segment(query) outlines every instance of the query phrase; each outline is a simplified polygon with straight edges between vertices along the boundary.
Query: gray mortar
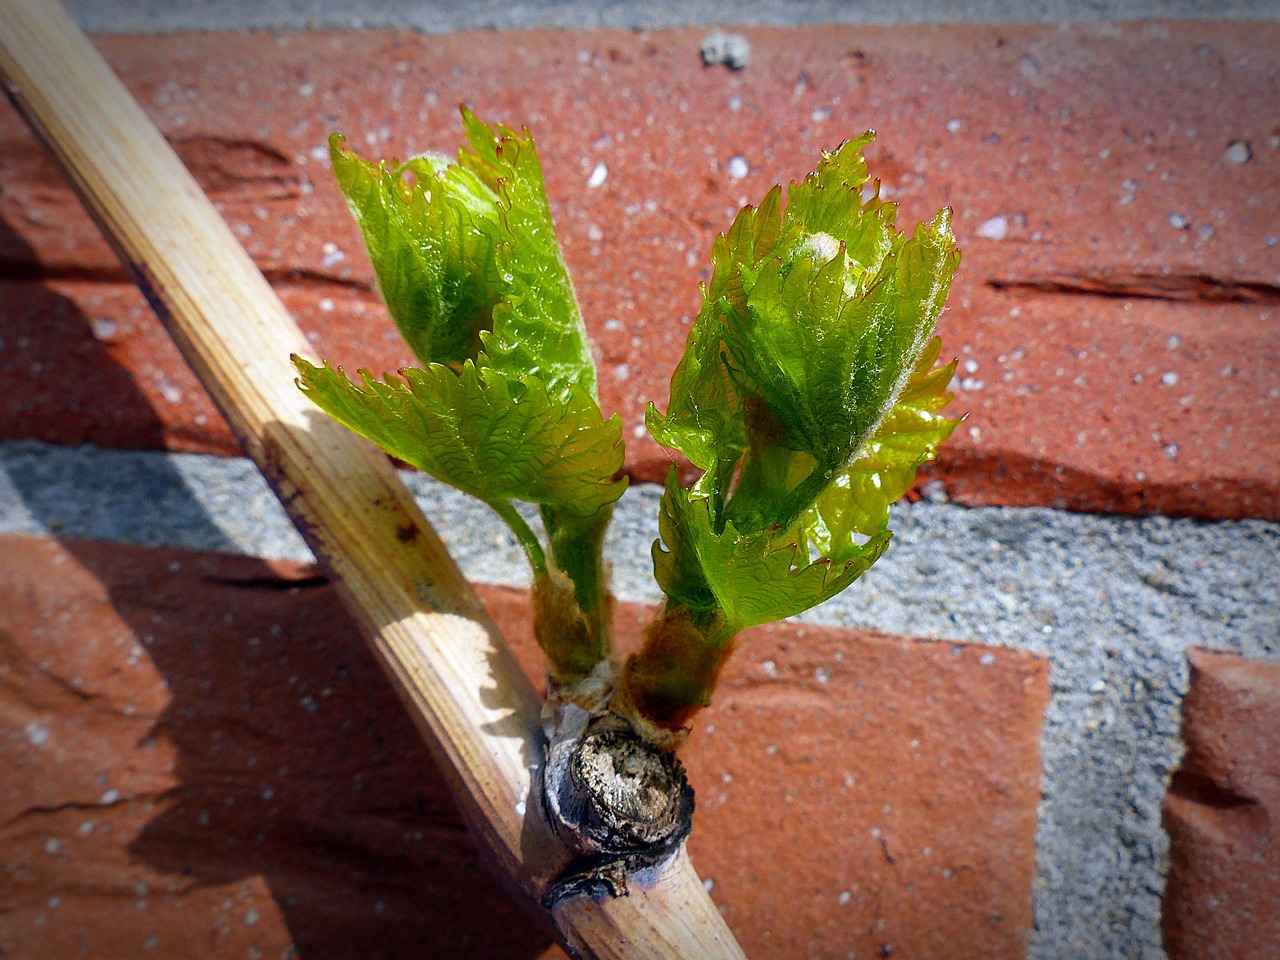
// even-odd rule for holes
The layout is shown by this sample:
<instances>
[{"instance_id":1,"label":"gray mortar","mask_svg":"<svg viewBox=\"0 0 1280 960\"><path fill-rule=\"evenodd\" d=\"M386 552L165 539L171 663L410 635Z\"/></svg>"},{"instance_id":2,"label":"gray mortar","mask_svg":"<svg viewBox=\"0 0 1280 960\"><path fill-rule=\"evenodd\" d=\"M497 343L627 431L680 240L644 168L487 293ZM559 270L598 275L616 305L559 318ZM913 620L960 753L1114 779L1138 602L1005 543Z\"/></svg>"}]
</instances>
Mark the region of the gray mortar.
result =
<instances>
[{"instance_id":1,"label":"gray mortar","mask_svg":"<svg viewBox=\"0 0 1280 960\"><path fill-rule=\"evenodd\" d=\"M650 0L533 0L516 4L498 0L356 0L219 0L67 0L66 5L84 29L99 32L155 32L191 30L400 28L435 33L477 29L588 28L654 29L703 24L765 25L930 23L947 22L1054 22L1161 19L1280 20L1280 5L1274 0L1028 0L828 0L689 0L667 3Z\"/></svg>"},{"instance_id":2,"label":"gray mortar","mask_svg":"<svg viewBox=\"0 0 1280 960\"><path fill-rule=\"evenodd\" d=\"M805 616L804 620L940 638L977 641L1036 652L1050 660L1051 699L1044 720L1044 797L1039 813L1034 960L1160 959L1159 910L1167 848L1159 817L1169 775L1180 757L1179 718L1186 682L1185 649L1203 644L1257 658L1280 659L1280 525L1257 521L1223 522L1083 515L1045 509L963 508L940 502L894 507L895 541L882 561L848 592ZM32 442L0 443L0 531L60 535L304 559L311 556L252 465L247 460L50 446ZM492 583L528 584L527 570L515 541L489 509L416 473L404 476L469 578ZM619 596L628 600L657 601L647 556L656 532L657 486L639 486L623 497L607 544Z\"/></svg>"}]
</instances>

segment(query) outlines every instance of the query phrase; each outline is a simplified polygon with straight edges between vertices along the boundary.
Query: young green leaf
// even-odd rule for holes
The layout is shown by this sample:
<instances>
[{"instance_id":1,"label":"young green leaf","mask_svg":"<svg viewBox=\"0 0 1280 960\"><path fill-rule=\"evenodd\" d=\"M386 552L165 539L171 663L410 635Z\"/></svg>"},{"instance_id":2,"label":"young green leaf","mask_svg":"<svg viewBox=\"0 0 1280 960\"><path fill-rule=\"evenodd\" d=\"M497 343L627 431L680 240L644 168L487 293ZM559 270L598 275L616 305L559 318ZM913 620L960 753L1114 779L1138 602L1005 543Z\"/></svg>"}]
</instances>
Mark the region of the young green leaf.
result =
<instances>
[{"instance_id":1,"label":"young green leaf","mask_svg":"<svg viewBox=\"0 0 1280 960\"><path fill-rule=\"evenodd\" d=\"M569 390L565 399L554 398L537 378L509 379L499 371L465 362L459 375L439 364L401 370L403 381L389 376L380 381L361 370L362 387L326 363L319 368L300 358L294 358L303 391L322 409L398 458L492 505L513 499L553 506L579 517L590 517L614 503L626 488L626 481L612 479L622 464L621 421L617 414L604 422L593 399L581 389Z\"/></svg>"},{"instance_id":2,"label":"young green leaf","mask_svg":"<svg viewBox=\"0 0 1280 960\"><path fill-rule=\"evenodd\" d=\"M594 396L595 372L584 324L556 236L534 141L526 129L521 135L506 126L488 127L466 109L462 117L472 149L461 149L457 163L497 194L503 237L495 252L505 289L502 303L495 309L492 329L482 337L489 363L513 377L534 371L554 394L576 385Z\"/></svg>"},{"instance_id":3,"label":"young green leaf","mask_svg":"<svg viewBox=\"0 0 1280 960\"><path fill-rule=\"evenodd\" d=\"M911 488L920 465L936 456L937 449L950 435L959 421L941 416L939 412L951 399L945 391L955 369L955 362L935 368L941 349L941 339L934 337L924 349L898 401L852 463L839 473L797 521L797 538L805 547L827 556L858 536L874 536L887 527L890 506Z\"/></svg>"},{"instance_id":4,"label":"young green leaf","mask_svg":"<svg viewBox=\"0 0 1280 960\"><path fill-rule=\"evenodd\" d=\"M362 230L388 308L409 344L425 363L439 362L457 368L466 359L498 369L511 378L534 374L554 396L563 396L574 386L594 396L595 372L580 311L559 249L533 138L502 126L490 128L465 109L462 115L472 149L461 149L457 164L437 155L425 154L398 165L370 164L353 153L339 135L330 139L335 175Z\"/></svg>"},{"instance_id":5,"label":"young green leaf","mask_svg":"<svg viewBox=\"0 0 1280 960\"><path fill-rule=\"evenodd\" d=\"M653 544L655 575L670 603L688 608L694 621L715 620L718 613L730 632L792 616L835 596L863 574L882 554L891 536L883 529L861 545L848 539L826 556L812 561L793 534L770 530L742 534L730 520L719 533L713 529L708 501L679 487L673 467L662 500L660 526L665 540Z\"/></svg>"},{"instance_id":6,"label":"young green leaf","mask_svg":"<svg viewBox=\"0 0 1280 960\"><path fill-rule=\"evenodd\" d=\"M340 134L330 137L330 150L335 176L362 231L388 311L412 349L423 361L441 363L457 369L467 359L475 359L480 349L480 332L492 326L492 311L505 293L494 252L501 239L496 194L470 172L457 167L447 167L440 158L419 157L402 166L368 163L348 148ZM415 175L412 186L403 178L407 170Z\"/></svg>"},{"instance_id":7,"label":"young green leaf","mask_svg":"<svg viewBox=\"0 0 1280 960\"><path fill-rule=\"evenodd\" d=\"M428 153L400 164L368 164L346 148L340 136L330 140L335 173L362 230L390 313L427 370L402 370L403 381L363 376L363 388L350 383L340 372L299 363L303 386L321 407L400 458L488 502L514 530L534 567L535 630L558 677L578 677L608 654L610 598L601 547L613 504L626 485L612 478L623 460L618 417L603 421L595 400L595 372L580 311L558 246L534 142L528 133L486 126L465 108L462 116L471 147L461 149L456 162ZM513 498L540 504L549 550L512 505Z\"/></svg>"},{"instance_id":8,"label":"young green leaf","mask_svg":"<svg viewBox=\"0 0 1280 960\"><path fill-rule=\"evenodd\" d=\"M938 416L954 366L932 369L941 348L931 335L959 260L946 209L907 238L893 227L897 211L873 190L865 200L867 135L825 155L814 173L789 188L785 210L776 187L757 209L745 208L712 248L713 271L685 353L673 376L667 413L650 406L645 420L657 441L682 452L704 473L690 490L680 488L673 467L664 494L653 567L669 602L624 673L622 703L632 703L654 722L674 728L706 702L737 630L799 613L843 590L873 564L888 546L888 506L910 486L917 468L950 433L955 423Z\"/></svg>"}]
</instances>

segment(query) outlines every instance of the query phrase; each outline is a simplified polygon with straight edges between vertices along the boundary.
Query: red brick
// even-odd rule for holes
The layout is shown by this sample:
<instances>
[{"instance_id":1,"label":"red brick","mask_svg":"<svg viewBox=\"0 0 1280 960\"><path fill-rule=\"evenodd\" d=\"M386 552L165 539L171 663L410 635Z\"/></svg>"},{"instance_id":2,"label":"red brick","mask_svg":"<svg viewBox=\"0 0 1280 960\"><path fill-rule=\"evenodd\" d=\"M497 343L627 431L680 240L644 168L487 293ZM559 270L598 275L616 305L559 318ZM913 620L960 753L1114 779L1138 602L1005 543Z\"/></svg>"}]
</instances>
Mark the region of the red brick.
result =
<instances>
[{"instance_id":1,"label":"red brick","mask_svg":"<svg viewBox=\"0 0 1280 960\"><path fill-rule=\"evenodd\" d=\"M710 243L739 203L811 168L821 149L872 126L881 132L871 163L911 223L950 203L966 258L941 330L967 381L954 408L971 416L932 472L963 503L1043 504L1091 510L1280 518L1280 323L1280 246L1272 243L1280 197L1280 138L1268 85L1278 24L1145 24L750 29L752 66L739 73L701 67L697 52L702 31L477 33L435 37L386 33L109 37L99 45L202 180L325 355L352 367L392 368L411 359L373 303L370 270L324 160L310 155L337 128L368 154L455 149L461 134L454 107L465 99L484 116L529 124L538 135L566 252L602 363L602 403L623 412L630 438L648 398L663 403L671 364L684 339ZM111 288L123 279L112 255L11 111L0 114L1 256L10 277L43 277L42 310L25 305L31 286L0 284L6 343L0 354L0 435L228 451L231 439L133 291ZM669 458L645 437L632 444L627 468L641 479L658 479ZM739 153L750 162L746 179L730 181L726 162ZM1225 151L1236 140L1250 143L1249 163L1228 163ZM1005 239L981 237L980 224L1005 216ZM585 185L598 161L610 172L598 190Z\"/></svg>"},{"instance_id":2,"label":"red brick","mask_svg":"<svg viewBox=\"0 0 1280 960\"><path fill-rule=\"evenodd\" d=\"M138 956L153 936L156 956L242 956L252 947L272 957L291 944L305 957L408 955L532 958L551 943L546 930L509 904L475 857L423 747L333 594L310 567L209 554L12 536L0 540L0 767L15 772L0 785L0 857L9 870L0 891L0 949L7 957ZM1021 958L1030 924L1041 717L1048 693L1045 662L1014 652L787 624L752 632L685 751L699 799L692 853L734 931L753 958L826 955ZM488 587L483 594L531 673L538 669L525 592ZM649 611L622 604L618 631L633 636Z\"/></svg>"},{"instance_id":3,"label":"red brick","mask_svg":"<svg viewBox=\"0 0 1280 960\"><path fill-rule=\"evenodd\" d=\"M1226 653L1193 648L1189 653L1191 680L1183 714L1183 735L1188 750L1170 786L1163 817L1171 842L1171 862L1164 902L1164 932L1170 960L1269 960L1280 955L1280 840L1275 829L1280 820L1280 664L1251 661Z\"/></svg>"}]
</instances>

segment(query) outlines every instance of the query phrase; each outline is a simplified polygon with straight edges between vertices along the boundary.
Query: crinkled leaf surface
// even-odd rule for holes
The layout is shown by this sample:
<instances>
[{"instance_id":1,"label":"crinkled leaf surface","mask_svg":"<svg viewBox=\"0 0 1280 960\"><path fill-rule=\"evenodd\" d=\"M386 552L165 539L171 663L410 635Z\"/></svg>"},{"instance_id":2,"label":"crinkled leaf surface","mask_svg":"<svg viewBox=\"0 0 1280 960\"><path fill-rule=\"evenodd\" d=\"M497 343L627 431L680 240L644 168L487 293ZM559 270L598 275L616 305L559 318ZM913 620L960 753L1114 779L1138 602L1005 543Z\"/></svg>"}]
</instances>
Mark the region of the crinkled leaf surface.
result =
<instances>
[{"instance_id":1,"label":"crinkled leaf surface","mask_svg":"<svg viewBox=\"0 0 1280 960\"><path fill-rule=\"evenodd\" d=\"M361 370L362 385L353 384L340 369L295 359L303 390L326 412L395 456L460 489L490 503L514 499L543 504L586 517L605 509L623 493L627 483L612 478L622 465L621 422L617 415L603 422L594 399L581 389L570 389L565 399L551 396L538 378L509 379L500 371L465 363L459 374L440 364L401 370L402 380L388 376L382 381Z\"/></svg>"},{"instance_id":2,"label":"crinkled leaf surface","mask_svg":"<svg viewBox=\"0 0 1280 960\"><path fill-rule=\"evenodd\" d=\"M480 348L480 332L492 325L492 311L504 292L494 252L500 240L497 194L467 170L447 166L441 158L417 157L402 167L368 163L348 148L343 138L336 134L329 140L334 174L361 229L388 310L409 345L424 363L441 363L458 368L466 359L474 359ZM411 186L403 176L405 170L413 172L416 182Z\"/></svg>"},{"instance_id":3,"label":"crinkled leaf surface","mask_svg":"<svg viewBox=\"0 0 1280 960\"><path fill-rule=\"evenodd\" d=\"M573 387L594 395L595 373L581 314L559 249L533 138L502 126L490 128L466 110L462 115L471 147L462 150L456 163L428 153L400 165L372 164L357 157L337 135L330 142L336 177L360 226L390 312L412 348L425 363L443 363L457 368L467 359L502 371L509 379L534 374L553 395L566 396Z\"/></svg>"},{"instance_id":4,"label":"crinkled leaf surface","mask_svg":"<svg viewBox=\"0 0 1280 960\"><path fill-rule=\"evenodd\" d=\"M696 611L722 610L726 622L735 630L793 616L839 593L860 576L880 557L891 535L883 530L864 544L845 543L835 555L811 562L794 540L790 542L771 531L741 534L730 520L719 533L713 530L708 501L679 487L672 472L662 502L660 522L663 541L654 545L655 574L669 601Z\"/></svg>"},{"instance_id":5,"label":"crinkled leaf surface","mask_svg":"<svg viewBox=\"0 0 1280 960\"><path fill-rule=\"evenodd\" d=\"M595 394L595 372L580 311L558 244L534 141L527 130L519 134L506 126L488 127L467 110L462 114L471 148L460 151L458 165L474 175L497 195L503 238L495 253L505 289L502 303L495 309L492 329L483 336L487 362L512 377L534 371L555 394L576 386Z\"/></svg>"},{"instance_id":6,"label":"crinkled leaf surface","mask_svg":"<svg viewBox=\"0 0 1280 960\"><path fill-rule=\"evenodd\" d=\"M758 208L745 208L713 246L713 273L684 355L674 375L666 415L650 407L646 420L656 440L681 451L705 472L696 489L709 496L717 525L739 462L746 458L728 515L744 530L794 522L798 509L781 484L799 452L810 458L814 478L801 495L811 498L859 452L886 417L910 375L940 313L958 260L946 210L908 239L894 229L895 208L873 195L862 199L868 171L862 153L870 136L849 142L824 158L812 175L790 186L785 211L776 187Z\"/></svg>"},{"instance_id":7,"label":"crinkled leaf surface","mask_svg":"<svg viewBox=\"0 0 1280 960\"><path fill-rule=\"evenodd\" d=\"M941 416L939 411L951 400L945 390L956 367L954 363L934 368L941 349L941 339L933 338L922 353L901 397L854 461L842 470L799 518L794 534L801 545L827 556L853 542L855 536L875 536L887 528L890 506L911 488L919 465L934 458L938 447L947 439L959 421Z\"/></svg>"},{"instance_id":8,"label":"crinkled leaf surface","mask_svg":"<svg viewBox=\"0 0 1280 960\"><path fill-rule=\"evenodd\" d=\"M906 237L894 228L896 208L862 192L869 176L862 153L870 135L827 154L811 176L790 185L784 210L776 187L757 208L745 208L712 248L713 272L683 358L672 379L670 406L664 415L651 405L646 420L658 442L678 449L705 472L690 492L668 484L654 557L657 576L671 600L694 609L718 608L747 624L799 612L841 590L878 558L888 540L887 507L908 488L917 468L950 432L954 423L939 416L951 368L932 369L940 348L929 340L959 260L947 210Z\"/></svg>"}]
</instances>

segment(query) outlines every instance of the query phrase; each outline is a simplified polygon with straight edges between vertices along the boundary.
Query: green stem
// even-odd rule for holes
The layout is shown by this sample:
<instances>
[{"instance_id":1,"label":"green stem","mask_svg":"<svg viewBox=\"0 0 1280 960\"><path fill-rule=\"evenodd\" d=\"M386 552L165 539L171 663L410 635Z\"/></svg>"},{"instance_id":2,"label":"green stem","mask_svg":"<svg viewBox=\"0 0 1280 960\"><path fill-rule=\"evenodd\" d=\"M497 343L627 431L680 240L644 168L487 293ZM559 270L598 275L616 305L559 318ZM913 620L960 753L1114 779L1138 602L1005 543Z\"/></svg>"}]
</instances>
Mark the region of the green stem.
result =
<instances>
[{"instance_id":1,"label":"green stem","mask_svg":"<svg viewBox=\"0 0 1280 960\"><path fill-rule=\"evenodd\" d=\"M535 577L545 576L547 569L546 557L542 545L534 531L510 501L500 500L489 504L508 525L524 550L533 569Z\"/></svg>"}]
</instances>

